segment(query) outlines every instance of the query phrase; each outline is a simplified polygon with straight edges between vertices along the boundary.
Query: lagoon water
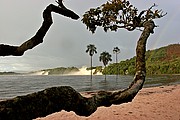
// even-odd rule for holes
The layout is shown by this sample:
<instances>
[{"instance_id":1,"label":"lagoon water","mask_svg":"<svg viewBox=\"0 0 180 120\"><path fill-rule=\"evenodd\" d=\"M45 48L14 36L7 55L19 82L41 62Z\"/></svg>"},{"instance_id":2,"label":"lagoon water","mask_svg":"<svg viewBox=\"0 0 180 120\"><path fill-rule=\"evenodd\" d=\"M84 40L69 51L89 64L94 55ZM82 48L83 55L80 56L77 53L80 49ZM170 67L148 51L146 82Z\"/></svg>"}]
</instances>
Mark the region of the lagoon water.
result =
<instances>
[{"instance_id":1,"label":"lagoon water","mask_svg":"<svg viewBox=\"0 0 180 120\"><path fill-rule=\"evenodd\" d=\"M71 86L76 90L80 92L90 91L105 90L110 90L123 89L128 87L132 81L134 76L127 76L129 75L123 76L121 75L117 77L116 75L107 76L106 82L103 75L97 75L93 76L93 79L91 83L90 76L91 75L73 75L55 76L47 75L49 76L43 75L10 75L8 76L0 76L0 100L5 99L12 98L18 96L24 95L42 90L50 87L65 86ZM180 84L180 75L162 75L160 76L147 76L146 79L144 87L148 87L165 85L176 84Z\"/></svg>"}]
</instances>

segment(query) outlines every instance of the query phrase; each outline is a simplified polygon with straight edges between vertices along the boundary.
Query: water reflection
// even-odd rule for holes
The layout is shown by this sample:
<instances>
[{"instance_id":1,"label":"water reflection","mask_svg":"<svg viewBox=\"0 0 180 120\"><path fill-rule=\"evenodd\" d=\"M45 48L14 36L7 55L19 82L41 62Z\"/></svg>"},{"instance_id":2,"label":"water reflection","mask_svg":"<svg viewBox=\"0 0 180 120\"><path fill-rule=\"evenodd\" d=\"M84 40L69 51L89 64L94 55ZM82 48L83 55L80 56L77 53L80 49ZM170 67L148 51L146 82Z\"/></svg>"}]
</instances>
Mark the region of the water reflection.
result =
<instances>
[{"instance_id":1,"label":"water reflection","mask_svg":"<svg viewBox=\"0 0 180 120\"><path fill-rule=\"evenodd\" d=\"M17 96L24 95L42 90L46 88L58 86L70 86L77 90L78 92L87 91L107 90L111 90L124 89L128 87L132 81L134 76L125 76L119 75L117 80L116 75L110 75L112 76L107 75L106 82L103 75L99 75L93 76L92 83L89 75L85 75L81 76L77 75L72 75L70 76L0 76L0 99L7 98L9 98ZM164 85L176 84L180 84L180 75L162 75L160 76L147 76L146 79L144 87L148 87Z\"/></svg>"}]
</instances>

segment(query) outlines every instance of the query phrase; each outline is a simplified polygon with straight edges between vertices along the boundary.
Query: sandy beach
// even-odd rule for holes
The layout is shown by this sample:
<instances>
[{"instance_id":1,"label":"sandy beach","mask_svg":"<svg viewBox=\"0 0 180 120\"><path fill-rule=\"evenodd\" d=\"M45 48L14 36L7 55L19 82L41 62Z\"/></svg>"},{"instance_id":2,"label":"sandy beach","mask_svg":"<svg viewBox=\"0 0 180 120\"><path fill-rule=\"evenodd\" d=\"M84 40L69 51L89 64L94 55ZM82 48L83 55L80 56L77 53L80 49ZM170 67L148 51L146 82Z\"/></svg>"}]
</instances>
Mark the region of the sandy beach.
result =
<instances>
[{"instance_id":1,"label":"sandy beach","mask_svg":"<svg viewBox=\"0 0 180 120\"><path fill-rule=\"evenodd\" d=\"M180 85L173 85L169 86L164 86L148 88L143 88L137 95L133 100L132 102L119 105L113 105L110 107L101 107L97 109L97 111L90 116L88 117L77 116L74 112L69 112L63 111L55 113L54 113L43 118L38 118L35 120L180 120ZM82 93L82 95L86 96L90 96L86 93Z\"/></svg>"}]
</instances>

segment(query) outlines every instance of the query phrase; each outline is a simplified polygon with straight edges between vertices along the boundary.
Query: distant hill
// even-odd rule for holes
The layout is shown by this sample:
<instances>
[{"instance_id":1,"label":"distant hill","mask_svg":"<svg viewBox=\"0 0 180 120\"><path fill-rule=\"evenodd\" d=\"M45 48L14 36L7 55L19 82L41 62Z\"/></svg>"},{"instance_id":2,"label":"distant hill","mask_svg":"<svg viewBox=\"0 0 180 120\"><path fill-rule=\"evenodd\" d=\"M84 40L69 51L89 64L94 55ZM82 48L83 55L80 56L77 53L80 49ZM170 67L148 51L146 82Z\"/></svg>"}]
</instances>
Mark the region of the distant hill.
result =
<instances>
[{"instance_id":1,"label":"distant hill","mask_svg":"<svg viewBox=\"0 0 180 120\"><path fill-rule=\"evenodd\" d=\"M9 72L0 72L0 75L19 75L21 73Z\"/></svg>"},{"instance_id":2,"label":"distant hill","mask_svg":"<svg viewBox=\"0 0 180 120\"><path fill-rule=\"evenodd\" d=\"M161 62L167 62L175 59L180 57L180 44L174 44L164 47L162 47L158 49L152 50L150 51L149 49L146 53L146 57L148 58L145 58L149 61L154 62L160 61Z\"/></svg>"},{"instance_id":3,"label":"distant hill","mask_svg":"<svg viewBox=\"0 0 180 120\"><path fill-rule=\"evenodd\" d=\"M34 75L62 75L69 74L74 72L78 72L80 70L78 68L74 67L66 67L68 68L62 67L56 67L58 68L46 69L42 70L29 73L29 74Z\"/></svg>"},{"instance_id":4,"label":"distant hill","mask_svg":"<svg viewBox=\"0 0 180 120\"><path fill-rule=\"evenodd\" d=\"M147 74L180 74L180 44L173 44L171 45L170 45L153 50L148 50L146 53L146 70ZM116 65L114 62L114 64L110 64L104 71L106 71L107 74L117 74L117 72L120 74L135 74L135 63L136 57L133 57L133 58L122 61Z\"/></svg>"}]
</instances>

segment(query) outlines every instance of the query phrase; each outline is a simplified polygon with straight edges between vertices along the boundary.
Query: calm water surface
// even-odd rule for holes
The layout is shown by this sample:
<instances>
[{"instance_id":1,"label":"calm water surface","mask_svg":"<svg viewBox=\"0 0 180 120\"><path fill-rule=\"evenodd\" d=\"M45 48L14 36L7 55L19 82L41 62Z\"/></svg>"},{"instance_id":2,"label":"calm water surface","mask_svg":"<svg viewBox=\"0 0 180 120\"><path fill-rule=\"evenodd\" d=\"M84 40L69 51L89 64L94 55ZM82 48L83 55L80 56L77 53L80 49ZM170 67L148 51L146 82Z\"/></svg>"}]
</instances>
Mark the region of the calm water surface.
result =
<instances>
[{"instance_id":1,"label":"calm water surface","mask_svg":"<svg viewBox=\"0 0 180 120\"><path fill-rule=\"evenodd\" d=\"M132 81L134 76L118 76L118 78L115 76L107 76L106 82L104 79L104 76L102 75L93 76L93 79L91 83L90 76L86 75L82 75L56 76L26 76L20 75L18 76L0 76L0 99L4 99L11 98L17 96L24 95L42 90L46 88L58 86L71 86L75 89L80 92L85 91L106 90L110 90L123 89L128 87ZM146 81L144 87L148 87L165 85L176 84L180 84L180 75L164 75L160 76L148 76L146 77Z\"/></svg>"}]
</instances>

